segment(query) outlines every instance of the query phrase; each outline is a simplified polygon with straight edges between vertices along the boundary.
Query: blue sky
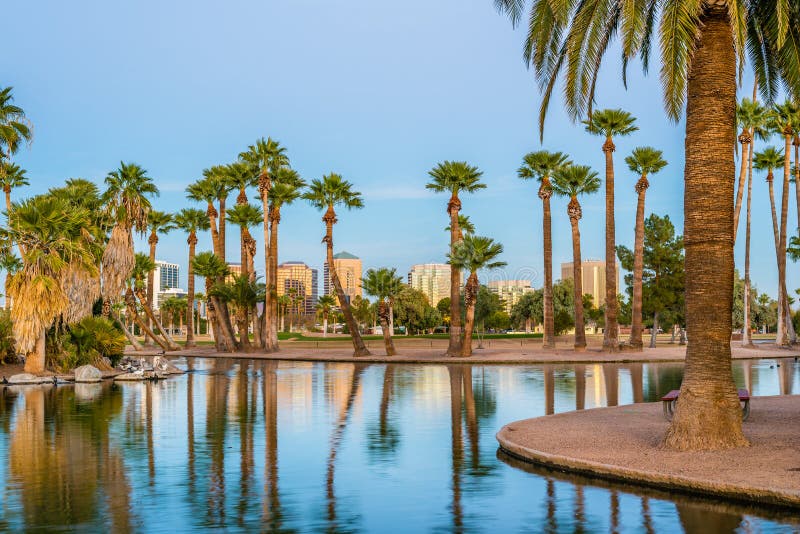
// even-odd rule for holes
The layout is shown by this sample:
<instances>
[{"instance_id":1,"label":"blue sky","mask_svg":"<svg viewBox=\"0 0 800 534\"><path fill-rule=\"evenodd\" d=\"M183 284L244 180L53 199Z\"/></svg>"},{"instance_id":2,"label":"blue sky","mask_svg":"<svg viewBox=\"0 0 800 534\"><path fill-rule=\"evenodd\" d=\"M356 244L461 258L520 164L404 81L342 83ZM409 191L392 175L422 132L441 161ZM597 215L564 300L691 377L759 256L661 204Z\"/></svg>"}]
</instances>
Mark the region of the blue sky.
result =
<instances>
[{"instance_id":1,"label":"blue sky","mask_svg":"<svg viewBox=\"0 0 800 534\"><path fill-rule=\"evenodd\" d=\"M567 152L575 162L590 165L603 175L602 142L568 120L558 99L553 100L542 146L536 129L540 93L521 56L524 34L496 12L492 0L411 0L401 3L354 0L230 1L143 1L15 2L4 6L4 39L15 46L0 55L0 86L13 85L17 104L24 108L35 125L35 143L15 157L29 172L32 184L18 195L39 193L71 176L100 181L123 160L137 162L148 170L163 193L153 203L158 209L174 211L189 205L183 191L208 166L230 162L259 136L272 136L286 146L293 165L307 180L337 171L364 193L365 209L340 213L334 236L337 251L346 250L363 258L365 268L391 265L404 274L413 263L444 261L447 248L445 196L426 192L427 171L444 159L466 160L483 170L488 189L463 199L464 213L471 217L480 232L504 243L507 268L491 277L541 279L541 210L535 184L515 178L523 154L542 148ZM646 78L637 64L630 67L627 92L620 82L618 51L611 49L601 76L596 107L622 107L638 117L639 133L617 141L617 243L632 246L635 208L634 175L625 167L623 159L635 146L650 145L662 150L670 165L650 180L646 211L669 215L682 228L683 124L670 124L662 109L656 64ZM322 215L303 203L283 209L280 260L300 260L320 269L324 259ZM778 284L766 186L761 176L754 177L753 281L763 290L773 292ZM584 259L604 257L604 198L602 193L583 199L584 213L581 228ZM554 265L571 260L571 243L565 200L554 201ZM160 239L158 258L186 265L185 236L176 232ZM800 286L797 266L789 263L789 289ZM238 238L228 242L228 258L238 257ZM737 265L743 265L743 238L737 244ZM210 237L202 236L197 250L210 249ZM796 218L796 205L790 201L790 231ZM746 75L743 94L750 94L752 84ZM256 264L264 265L261 245Z\"/></svg>"}]
</instances>

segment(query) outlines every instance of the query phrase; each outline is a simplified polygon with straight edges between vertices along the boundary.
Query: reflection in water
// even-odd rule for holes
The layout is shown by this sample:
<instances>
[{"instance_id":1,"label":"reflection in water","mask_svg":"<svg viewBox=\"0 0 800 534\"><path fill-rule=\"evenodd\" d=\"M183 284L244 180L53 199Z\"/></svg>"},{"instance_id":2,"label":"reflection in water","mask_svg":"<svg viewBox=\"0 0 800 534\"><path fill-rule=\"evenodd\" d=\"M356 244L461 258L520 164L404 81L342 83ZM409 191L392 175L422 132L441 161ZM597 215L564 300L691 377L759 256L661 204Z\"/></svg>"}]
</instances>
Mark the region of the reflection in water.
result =
<instances>
[{"instance_id":1,"label":"reflection in water","mask_svg":"<svg viewBox=\"0 0 800 534\"><path fill-rule=\"evenodd\" d=\"M652 401L680 384L682 369L679 364L555 365L518 367L453 365L444 366L335 364L196 358L178 362L190 372L164 382L0 388L0 531L15 531L64 526L78 530L116 531L185 530L302 531L374 531L392 528L410 531L482 531L496 525L504 531L535 530L555 532L624 532L773 530L781 523L796 529L798 519L781 513L610 484L535 468L498 455L494 433L508 421L574 409ZM791 360L737 362L734 375L738 385L758 395L787 394L798 390L798 364Z\"/></svg>"}]
</instances>

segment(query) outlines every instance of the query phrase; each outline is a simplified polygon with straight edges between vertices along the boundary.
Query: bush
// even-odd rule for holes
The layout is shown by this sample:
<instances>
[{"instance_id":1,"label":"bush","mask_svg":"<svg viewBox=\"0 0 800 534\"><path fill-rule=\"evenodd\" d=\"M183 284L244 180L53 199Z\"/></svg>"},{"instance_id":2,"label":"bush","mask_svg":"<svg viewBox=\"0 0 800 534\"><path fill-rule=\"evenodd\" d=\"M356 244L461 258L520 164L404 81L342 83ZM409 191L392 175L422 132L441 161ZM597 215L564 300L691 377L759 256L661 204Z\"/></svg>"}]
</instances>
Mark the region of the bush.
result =
<instances>
[{"instance_id":1,"label":"bush","mask_svg":"<svg viewBox=\"0 0 800 534\"><path fill-rule=\"evenodd\" d=\"M4 310L0 310L0 363L9 363L16 362L17 358L16 356L15 345L13 334L13 325L8 311Z\"/></svg>"},{"instance_id":2,"label":"bush","mask_svg":"<svg viewBox=\"0 0 800 534\"><path fill-rule=\"evenodd\" d=\"M62 345L63 349L59 364L62 369L71 369L78 366L95 362L103 357L109 358L113 367L117 364L124 353L126 339L122 331L110 320L100 317L89 316L74 324L69 326L69 331Z\"/></svg>"}]
</instances>

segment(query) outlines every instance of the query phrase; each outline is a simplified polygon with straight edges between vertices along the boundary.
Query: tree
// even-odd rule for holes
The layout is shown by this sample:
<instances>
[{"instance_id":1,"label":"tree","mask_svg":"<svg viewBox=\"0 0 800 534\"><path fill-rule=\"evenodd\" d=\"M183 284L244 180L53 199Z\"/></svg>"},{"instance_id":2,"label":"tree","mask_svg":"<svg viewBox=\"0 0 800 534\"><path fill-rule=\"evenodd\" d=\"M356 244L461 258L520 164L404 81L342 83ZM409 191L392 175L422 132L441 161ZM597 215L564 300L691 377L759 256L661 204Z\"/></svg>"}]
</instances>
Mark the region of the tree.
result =
<instances>
[{"instance_id":1,"label":"tree","mask_svg":"<svg viewBox=\"0 0 800 534\"><path fill-rule=\"evenodd\" d=\"M31 125L22 108L13 104L13 88L9 86L0 90L0 165L4 159L10 162L11 156L17 152L21 145L32 140L32 130ZM4 168L0 166L0 173L4 172Z\"/></svg>"},{"instance_id":2,"label":"tree","mask_svg":"<svg viewBox=\"0 0 800 534\"><path fill-rule=\"evenodd\" d=\"M212 290L216 284L225 283L217 281L222 280L230 273L227 264L218 256L212 252L201 252L195 256L192 264L195 273L205 278L205 292L207 300L207 311L212 327L217 350L231 352L238 350L229 315L221 313L222 309L227 313L227 306Z\"/></svg>"},{"instance_id":3,"label":"tree","mask_svg":"<svg viewBox=\"0 0 800 534\"><path fill-rule=\"evenodd\" d=\"M0 160L0 180L5 196L7 214L10 214L12 208L11 197L12 190L20 187L29 185L25 170L18 165L10 162Z\"/></svg>"},{"instance_id":4,"label":"tree","mask_svg":"<svg viewBox=\"0 0 800 534\"><path fill-rule=\"evenodd\" d=\"M396 269L392 268L368 269L362 280L364 289L367 293L376 297L378 308L377 315L381 325L387 356L395 356L396 352L392 339L393 330L392 310L395 299L403 287L402 278L396 274Z\"/></svg>"},{"instance_id":5,"label":"tree","mask_svg":"<svg viewBox=\"0 0 800 534\"><path fill-rule=\"evenodd\" d=\"M277 275L279 246L278 248L279 226L281 219L281 208L285 205L290 205L302 195L302 189L307 185L296 171L285 166L277 169L274 173L274 179L271 187L269 220L270 224L270 270L268 292L273 296L277 296ZM272 302L273 308L270 315L273 324L269 330L273 338L271 344L274 350L278 350L277 333L278 328L277 321L277 312L276 303Z\"/></svg>"},{"instance_id":6,"label":"tree","mask_svg":"<svg viewBox=\"0 0 800 534\"><path fill-rule=\"evenodd\" d=\"M737 104L736 113L736 118L737 124L741 126L741 132L737 138L741 146L741 158L734 212L734 242L738 232L738 226L742 204L744 191L744 187L747 176L748 162L751 161L754 147L754 128L764 114L764 109L754 100L744 98Z\"/></svg>"},{"instance_id":7,"label":"tree","mask_svg":"<svg viewBox=\"0 0 800 534\"><path fill-rule=\"evenodd\" d=\"M147 225L150 230L150 235L148 239L149 249L149 258L151 262L156 262L156 249L159 239L159 234L166 234L175 228L172 214L150 209L147 215ZM147 282L147 305L152 309L153 305L154 289L154 269L148 273Z\"/></svg>"},{"instance_id":8,"label":"tree","mask_svg":"<svg viewBox=\"0 0 800 534\"><path fill-rule=\"evenodd\" d=\"M642 346L642 282L644 231L644 212L646 191L649 186L648 175L655 174L668 164L662 157L662 152L651 147L637 147L625 160L630 170L641 176L634 187L638 197L636 213L632 297L631 302L631 322L630 345L636 350L641 350Z\"/></svg>"},{"instance_id":9,"label":"tree","mask_svg":"<svg viewBox=\"0 0 800 534\"><path fill-rule=\"evenodd\" d=\"M25 372L38 374L45 370L45 345L46 333L57 317L67 313L72 305L68 297L69 290L66 286L71 273L81 273L93 277L98 275L89 234L83 230L91 224L87 210L72 209L59 199L47 195L36 197L14 204L12 217L8 228L2 230L3 237L20 245L22 265L20 269L12 275L8 285L8 292L15 304L10 312L17 351L26 355Z\"/></svg>"},{"instance_id":10,"label":"tree","mask_svg":"<svg viewBox=\"0 0 800 534\"><path fill-rule=\"evenodd\" d=\"M302 195L310 204L319 210L326 210L322 219L326 226L326 233L323 239L327 248L327 261L331 280L338 299L339 305L351 334L354 347L354 356L365 356L370 354L362 339L337 273L333 257L333 226L337 221L335 206L342 206L349 210L363 208L363 201L360 193L353 190L351 183L345 180L339 174L331 173L322 178L313 180L308 191Z\"/></svg>"},{"instance_id":11,"label":"tree","mask_svg":"<svg viewBox=\"0 0 800 534\"><path fill-rule=\"evenodd\" d=\"M543 299L543 290L535 290L535 291L523 294L521 298L512 306L510 320L513 326L517 328L524 327L526 333L530 333L532 327L536 322L540 322L544 312Z\"/></svg>"},{"instance_id":12,"label":"tree","mask_svg":"<svg viewBox=\"0 0 800 534\"><path fill-rule=\"evenodd\" d=\"M328 321L329 315L335 308L336 301L332 295L323 295L320 296L316 305L317 313L321 315L323 320L323 337L326 337L328 332Z\"/></svg>"},{"instance_id":13,"label":"tree","mask_svg":"<svg viewBox=\"0 0 800 534\"><path fill-rule=\"evenodd\" d=\"M536 178L540 184L538 194L543 206L543 255L544 259L543 316L543 348L550 349L555 347L554 311L553 298L552 263L552 239L550 199L552 195L552 188L550 180L552 174L562 168L571 164L567 156L560 152L537 151L527 154L523 160L523 164L518 170L518 176L522 179Z\"/></svg>"},{"instance_id":14,"label":"tree","mask_svg":"<svg viewBox=\"0 0 800 534\"><path fill-rule=\"evenodd\" d=\"M5 309L9 310L11 306L11 301L9 288L10 286L11 277L23 267L23 264L19 257L17 256L10 250L0 253L0 269L6 271L5 287L4 291L5 295Z\"/></svg>"},{"instance_id":15,"label":"tree","mask_svg":"<svg viewBox=\"0 0 800 534\"><path fill-rule=\"evenodd\" d=\"M461 270L470 272L465 285L464 298L466 311L465 326L465 333L461 353L461 357L469 357L472 353L472 334L474 326L476 301L478 296L479 286L477 272L481 269L493 269L505 266L505 262L497 261L497 257L503 252L503 246L492 239L487 237L467 235L456 245L453 252L448 257L450 264Z\"/></svg>"},{"instance_id":16,"label":"tree","mask_svg":"<svg viewBox=\"0 0 800 534\"><path fill-rule=\"evenodd\" d=\"M454 254L455 248L464 236L459 226L458 216L462 206L459 196L460 192L473 193L487 186L479 181L483 173L476 167L472 166L465 162L451 161L444 161L428 172L431 180L425 187L436 192L449 192L451 196L448 201L446 210L450 218L450 254ZM460 288L462 281L461 273L456 266L451 264L451 288L449 341L447 354L451 356L459 356L462 352L460 296Z\"/></svg>"},{"instance_id":17,"label":"tree","mask_svg":"<svg viewBox=\"0 0 800 534\"><path fill-rule=\"evenodd\" d=\"M572 230L573 250L573 274L575 329L575 336L574 347L576 351L584 351L586 346L584 317L583 312L582 265L580 243L579 221L582 217L582 209L577 196L591 194L599 190L600 182L597 173L592 171L588 166L571 165L560 169L553 175L553 191L556 195L570 198L567 208ZM609 327L608 320L609 316L607 311L606 316L606 331ZM617 299L615 293L613 299Z\"/></svg>"},{"instance_id":18,"label":"tree","mask_svg":"<svg viewBox=\"0 0 800 534\"><path fill-rule=\"evenodd\" d=\"M263 293L262 288L255 280L243 275L233 275L233 280L222 284L217 283L211 288L210 293L221 301L233 303L235 307L236 322L239 335L239 350L247 351L252 350L252 345L249 340L249 328L248 311L255 307Z\"/></svg>"},{"instance_id":19,"label":"tree","mask_svg":"<svg viewBox=\"0 0 800 534\"><path fill-rule=\"evenodd\" d=\"M374 324L377 314L373 312L375 311L369 299L356 295L352 300L351 305L355 317L359 324L364 326Z\"/></svg>"},{"instance_id":20,"label":"tree","mask_svg":"<svg viewBox=\"0 0 800 534\"><path fill-rule=\"evenodd\" d=\"M653 213L646 220L644 225L643 264L642 278L643 282L642 307L643 312L651 317L653 322L650 347L655 348L655 333L659 330L659 317L681 315L684 307L685 277L684 269L683 238L675 235L675 229L668 216L661 217ZM620 245L617 249L622 267L629 271L633 269L634 253L626 247ZM632 283L632 275L627 275L626 280Z\"/></svg>"},{"instance_id":21,"label":"tree","mask_svg":"<svg viewBox=\"0 0 800 534\"><path fill-rule=\"evenodd\" d=\"M741 411L732 374L730 345L733 274L733 209L735 165L731 142L736 137L735 120L737 65L743 65L745 52L749 52L764 97L770 102L782 82L789 94L800 94L800 16L795 3L773 0L754 0L744 5L738 2L686 2L682 0L646 0L634 4L582 2L533 2L524 56L544 88L539 123L541 132L552 93L561 74L566 78L563 92L568 112L575 119L593 105L597 78L609 42L619 31L624 65L639 55L646 72L655 32L659 32L661 76L665 108L671 120L678 121L686 104L685 224L687 293L686 314L689 341L685 372L676 411L664 440L665 447L678 450L721 449L747 445L741 426ZM520 0L495 0L495 4L510 15L513 23L520 21L526 2Z\"/></svg>"},{"instance_id":22,"label":"tree","mask_svg":"<svg viewBox=\"0 0 800 534\"><path fill-rule=\"evenodd\" d=\"M134 267L131 272L132 287L133 293L138 300L148 319L147 325L155 325L164 342L158 344L166 350L179 350L179 346L174 341L171 336L164 328L160 320L157 319L152 308L147 303L145 282L149 275L155 268L155 262L150 260L147 255L140 253L136 253L134 260ZM145 332L146 337L148 336L158 343L158 339L149 327Z\"/></svg>"},{"instance_id":23,"label":"tree","mask_svg":"<svg viewBox=\"0 0 800 534\"><path fill-rule=\"evenodd\" d=\"M194 335L194 329L195 321L194 317L195 301L195 283L194 262L196 246L198 241L196 232L209 230L210 226L206 213L201 210L193 208L184 208L174 216L174 221L176 226L188 234L187 243L189 248L188 265L187 306L187 322L186 347L190 348L195 346Z\"/></svg>"},{"instance_id":24,"label":"tree","mask_svg":"<svg viewBox=\"0 0 800 534\"><path fill-rule=\"evenodd\" d=\"M604 339L603 344L604 350L615 353L618 349L618 328L616 299L617 291L617 280L615 238L615 215L614 171L613 154L615 150L614 137L627 136L638 130L634 124L636 119L627 112L620 109L606 109L590 113L588 120L584 121L586 131L592 134L603 136L605 140L602 149L605 155L605 191L606 213L605 237L606 271L605 290L606 294Z\"/></svg>"},{"instance_id":25,"label":"tree","mask_svg":"<svg viewBox=\"0 0 800 534\"><path fill-rule=\"evenodd\" d=\"M286 153L286 149L277 141L270 138L265 139L262 137L253 144L249 146L247 151L242 152L239 156L240 160L248 164L257 177L259 194L262 202L264 243L265 249L265 266L271 265L269 234L269 200L272 183L272 175L277 169L289 165L289 159ZM273 323L268 316L273 307L271 303L272 295L269 289L265 294L265 307L266 323L268 332L266 337L267 349L272 350L277 349L277 336L270 331ZM265 278L266 288L272 288L275 283L271 278L271 274L268 267Z\"/></svg>"},{"instance_id":26,"label":"tree","mask_svg":"<svg viewBox=\"0 0 800 534\"><path fill-rule=\"evenodd\" d=\"M405 326L406 332L413 333L423 333L432 329L441 324L442 318L440 312L430 304L426 295L418 290L404 285L394 300L393 310L396 323ZM446 309L449 314L449 305Z\"/></svg>"}]
</instances>

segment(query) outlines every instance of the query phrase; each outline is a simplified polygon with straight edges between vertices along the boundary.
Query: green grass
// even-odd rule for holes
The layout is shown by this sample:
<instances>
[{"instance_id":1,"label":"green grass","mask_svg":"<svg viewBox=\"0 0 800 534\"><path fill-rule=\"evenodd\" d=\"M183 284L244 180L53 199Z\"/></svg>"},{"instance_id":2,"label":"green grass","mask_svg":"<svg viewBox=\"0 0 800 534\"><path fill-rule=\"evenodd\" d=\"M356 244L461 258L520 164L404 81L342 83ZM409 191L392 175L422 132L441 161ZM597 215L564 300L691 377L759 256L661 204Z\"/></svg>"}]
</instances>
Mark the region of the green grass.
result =
<instances>
[{"instance_id":1,"label":"green grass","mask_svg":"<svg viewBox=\"0 0 800 534\"><path fill-rule=\"evenodd\" d=\"M326 342L347 341L351 340L350 336L320 337L314 336L305 336L299 333L294 333L280 332L278 335L279 340L311 341L316 342ZM514 339L541 338L543 334L486 334L482 339ZM450 337L446 334L428 334L426 335L409 335L411 336L397 335L393 336L396 340L411 339L441 339L445 340ZM374 341L384 339L379 335L365 335L361 338L366 341Z\"/></svg>"}]
</instances>

